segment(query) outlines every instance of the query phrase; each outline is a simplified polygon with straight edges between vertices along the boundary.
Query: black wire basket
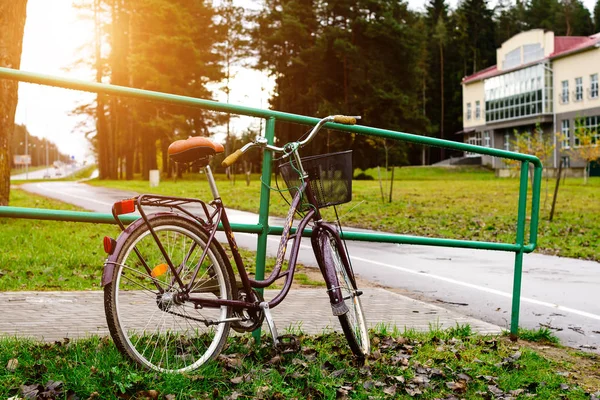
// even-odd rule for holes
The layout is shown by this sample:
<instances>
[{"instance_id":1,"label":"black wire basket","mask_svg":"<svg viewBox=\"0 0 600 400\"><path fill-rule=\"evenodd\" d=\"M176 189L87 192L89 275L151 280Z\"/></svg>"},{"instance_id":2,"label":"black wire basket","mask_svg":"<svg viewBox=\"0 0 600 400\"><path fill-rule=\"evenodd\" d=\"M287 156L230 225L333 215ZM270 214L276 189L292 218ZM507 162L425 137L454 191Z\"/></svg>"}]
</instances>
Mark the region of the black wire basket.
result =
<instances>
[{"instance_id":1,"label":"black wire basket","mask_svg":"<svg viewBox=\"0 0 600 400\"><path fill-rule=\"evenodd\" d=\"M301 159L302 165L310 180L310 185L317 202L319 208L346 203L352 200L352 177L353 173L352 162L352 150L341 152L305 157ZM291 161L280 165L279 170L293 198L296 194L301 184L298 168L295 161ZM307 210L309 206L307 199L303 197L300 209L303 211Z\"/></svg>"}]
</instances>

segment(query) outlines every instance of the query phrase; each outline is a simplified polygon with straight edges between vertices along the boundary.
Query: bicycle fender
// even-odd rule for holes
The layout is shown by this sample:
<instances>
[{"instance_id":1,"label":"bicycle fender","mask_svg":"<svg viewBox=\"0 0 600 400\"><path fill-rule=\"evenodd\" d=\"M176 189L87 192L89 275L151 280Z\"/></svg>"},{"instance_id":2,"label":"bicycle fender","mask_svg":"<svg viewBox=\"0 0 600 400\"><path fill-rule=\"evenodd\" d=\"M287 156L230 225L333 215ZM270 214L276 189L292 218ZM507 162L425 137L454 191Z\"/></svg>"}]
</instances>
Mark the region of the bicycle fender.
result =
<instances>
[{"instance_id":1,"label":"bicycle fender","mask_svg":"<svg viewBox=\"0 0 600 400\"><path fill-rule=\"evenodd\" d=\"M104 287L112 282L116 260L126 240L133 231L141 225L145 224L144 218L139 218L125 228L126 229L120 233L116 240L116 245L113 253L108 256L104 263L103 272L101 280L101 287ZM171 212L157 212L159 213L154 213L147 216L149 222L158 217L171 216L175 216L192 220L185 216Z\"/></svg>"},{"instance_id":2,"label":"bicycle fender","mask_svg":"<svg viewBox=\"0 0 600 400\"><path fill-rule=\"evenodd\" d=\"M327 284L328 289L327 292L329 296L333 315L338 316L342 315L348 312L348 308L343 299L343 297L339 287L333 287L332 283L337 281L337 277L331 267L325 264L324 256L321 251L321 242L325 236L321 232L328 230L337 237L337 233L331 225L324 223L313 230L311 237L312 246L320 269Z\"/></svg>"}]
</instances>

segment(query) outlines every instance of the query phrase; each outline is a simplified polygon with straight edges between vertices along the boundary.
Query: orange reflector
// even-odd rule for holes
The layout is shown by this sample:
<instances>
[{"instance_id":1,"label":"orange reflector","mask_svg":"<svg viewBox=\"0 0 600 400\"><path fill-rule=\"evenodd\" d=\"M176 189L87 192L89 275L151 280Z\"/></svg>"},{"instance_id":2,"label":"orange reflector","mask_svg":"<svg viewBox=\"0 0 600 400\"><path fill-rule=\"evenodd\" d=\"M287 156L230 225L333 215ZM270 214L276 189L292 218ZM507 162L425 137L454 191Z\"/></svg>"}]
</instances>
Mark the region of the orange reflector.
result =
<instances>
[{"instance_id":1,"label":"orange reflector","mask_svg":"<svg viewBox=\"0 0 600 400\"><path fill-rule=\"evenodd\" d=\"M135 199L126 199L115 203L114 206L116 214L119 215L130 213L135 211Z\"/></svg>"},{"instance_id":2,"label":"orange reflector","mask_svg":"<svg viewBox=\"0 0 600 400\"><path fill-rule=\"evenodd\" d=\"M105 252L110 255L113 253L116 246L116 241L113 239L107 236L106 235L103 239L103 244Z\"/></svg>"},{"instance_id":3,"label":"orange reflector","mask_svg":"<svg viewBox=\"0 0 600 400\"><path fill-rule=\"evenodd\" d=\"M159 265L153 268L151 272L151 276L155 278L160 276L167 272L168 268L168 265L166 264L159 264Z\"/></svg>"}]
</instances>

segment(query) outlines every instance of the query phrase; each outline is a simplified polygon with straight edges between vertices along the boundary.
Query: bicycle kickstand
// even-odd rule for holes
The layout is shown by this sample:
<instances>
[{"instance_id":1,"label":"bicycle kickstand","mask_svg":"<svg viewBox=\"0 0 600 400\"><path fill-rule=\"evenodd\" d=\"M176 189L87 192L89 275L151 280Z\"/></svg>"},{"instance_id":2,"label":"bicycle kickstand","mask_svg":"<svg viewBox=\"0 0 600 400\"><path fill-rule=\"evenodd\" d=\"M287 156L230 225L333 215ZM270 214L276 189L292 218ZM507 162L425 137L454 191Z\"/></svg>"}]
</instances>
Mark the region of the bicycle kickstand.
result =
<instances>
[{"instance_id":1,"label":"bicycle kickstand","mask_svg":"<svg viewBox=\"0 0 600 400\"><path fill-rule=\"evenodd\" d=\"M263 310L270 332L273 338L273 347L277 350L284 353L293 352L298 350L300 346L297 338L293 335L285 335L279 336L268 304L267 302L261 302L259 305Z\"/></svg>"},{"instance_id":2,"label":"bicycle kickstand","mask_svg":"<svg viewBox=\"0 0 600 400\"><path fill-rule=\"evenodd\" d=\"M277 330L271 313L270 310L268 302L264 301L259 304L259 305L263 310L270 332L273 338L273 342L275 348L279 345L279 338Z\"/></svg>"}]
</instances>

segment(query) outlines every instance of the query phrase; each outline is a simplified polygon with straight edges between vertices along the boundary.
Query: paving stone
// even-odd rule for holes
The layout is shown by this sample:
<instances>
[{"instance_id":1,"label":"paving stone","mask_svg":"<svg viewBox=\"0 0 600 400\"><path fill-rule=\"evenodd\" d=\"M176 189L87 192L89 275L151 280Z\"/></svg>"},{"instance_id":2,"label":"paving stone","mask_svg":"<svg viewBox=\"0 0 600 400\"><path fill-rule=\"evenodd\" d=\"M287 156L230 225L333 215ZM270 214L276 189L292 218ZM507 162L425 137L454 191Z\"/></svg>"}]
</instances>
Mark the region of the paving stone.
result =
<instances>
[{"instance_id":1,"label":"paving stone","mask_svg":"<svg viewBox=\"0 0 600 400\"><path fill-rule=\"evenodd\" d=\"M84 292L0 292L0 314L2 318L0 325L0 335L27 337L47 341L53 341L69 338L73 339L94 335L108 335L104 306L103 291L86 291ZM395 326L401 330L408 329L426 331L433 327L446 328L453 327L457 324L469 324L474 331L484 334L501 333L500 327L433 305L416 300L379 288L366 288L361 298L369 327L374 327L378 324L384 324L390 327ZM299 328L305 333L316 334L331 330L340 331L338 319L332 315L326 292L322 289L297 289L291 291L280 305L271 310L280 334L287 330ZM265 299L272 298L279 292L275 290L266 290ZM148 320L141 316L136 323L147 324ZM268 329L265 323L263 329Z\"/></svg>"}]
</instances>

